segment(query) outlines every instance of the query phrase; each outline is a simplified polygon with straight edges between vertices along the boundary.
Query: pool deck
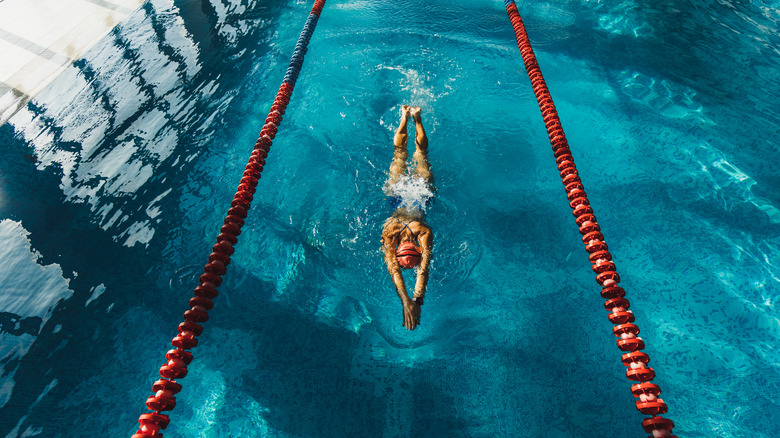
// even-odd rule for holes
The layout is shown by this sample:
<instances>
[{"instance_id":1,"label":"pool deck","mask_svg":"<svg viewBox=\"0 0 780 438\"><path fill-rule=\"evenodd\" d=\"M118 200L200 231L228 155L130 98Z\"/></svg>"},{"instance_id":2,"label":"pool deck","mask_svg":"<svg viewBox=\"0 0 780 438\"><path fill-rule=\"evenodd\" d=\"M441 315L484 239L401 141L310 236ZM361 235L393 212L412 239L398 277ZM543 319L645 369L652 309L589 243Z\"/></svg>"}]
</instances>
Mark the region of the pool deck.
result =
<instances>
[{"instance_id":1,"label":"pool deck","mask_svg":"<svg viewBox=\"0 0 780 438\"><path fill-rule=\"evenodd\" d=\"M4 123L51 82L71 64L82 57L84 53L129 15L142 6L146 0L0 0L0 126Z\"/></svg>"}]
</instances>

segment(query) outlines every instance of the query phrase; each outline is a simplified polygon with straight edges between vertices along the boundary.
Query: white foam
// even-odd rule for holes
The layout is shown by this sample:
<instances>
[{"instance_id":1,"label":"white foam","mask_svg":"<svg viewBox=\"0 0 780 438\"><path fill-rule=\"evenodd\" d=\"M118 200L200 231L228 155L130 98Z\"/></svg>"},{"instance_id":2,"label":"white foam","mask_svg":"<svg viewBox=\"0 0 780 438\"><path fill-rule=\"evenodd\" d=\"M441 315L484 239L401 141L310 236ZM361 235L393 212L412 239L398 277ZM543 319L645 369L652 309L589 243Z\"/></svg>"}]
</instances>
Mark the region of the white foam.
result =
<instances>
[{"instance_id":1,"label":"white foam","mask_svg":"<svg viewBox=\"0 0 780 438\"><path fill-rule=\"evenodd\" d=\"M431 187L424 179L418 176L405 174L401 176L396 183L385 187L385 193L389 196L395 196L401 198L401 203L398 207L421 208L424 212L427 208L426 204L434 195Z\"/></svg>"}]
</instances>

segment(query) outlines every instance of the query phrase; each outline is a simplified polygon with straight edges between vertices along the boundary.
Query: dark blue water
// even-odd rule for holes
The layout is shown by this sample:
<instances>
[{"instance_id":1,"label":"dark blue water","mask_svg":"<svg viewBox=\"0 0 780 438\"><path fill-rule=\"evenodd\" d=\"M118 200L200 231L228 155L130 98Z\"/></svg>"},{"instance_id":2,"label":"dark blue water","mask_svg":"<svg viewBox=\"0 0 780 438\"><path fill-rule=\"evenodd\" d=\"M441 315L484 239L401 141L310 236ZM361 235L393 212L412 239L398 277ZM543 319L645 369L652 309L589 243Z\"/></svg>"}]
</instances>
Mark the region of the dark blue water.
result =
<instances>
[{"instance_id":1,"label":"dark blue water","mask_svg":"<svg viewBox=\"0 0 780 438\"><path fill-rule=\"evenodd\" d=\"M644 436L606 314L560 182L541 119L501 1L440 1L327 1L236 252L165 433L165 437L469 437L524 436L565 437ZM0 234L2 241L0 315L0 437L130 436L198 277L313 2L229 0L151 0L0 129ZM780 178L778 174L780 3L767 1L628 1L617 3L584 0L518 3L557 106L583 180L622 277L678 435L689 437L772 437L780 424L779 377ZM434 231L434 261L421 326L412 333L402 328L401 307L382 262L379 240L382 222L391 212L381 192L392 153L392 135L402 103L422 106L438 192L427 218Z\"/></svg>"}]
</instances>

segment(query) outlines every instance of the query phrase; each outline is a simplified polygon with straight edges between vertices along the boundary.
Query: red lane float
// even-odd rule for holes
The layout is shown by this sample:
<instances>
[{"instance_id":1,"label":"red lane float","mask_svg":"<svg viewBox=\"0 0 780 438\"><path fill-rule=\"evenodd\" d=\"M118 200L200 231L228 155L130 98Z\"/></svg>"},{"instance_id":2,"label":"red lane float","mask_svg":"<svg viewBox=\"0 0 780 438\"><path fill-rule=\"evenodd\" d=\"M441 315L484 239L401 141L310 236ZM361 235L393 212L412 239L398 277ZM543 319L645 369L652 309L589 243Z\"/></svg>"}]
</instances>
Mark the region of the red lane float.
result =
<instances>
[{"instance_id":1,"label":"red lane float","mask_svg":"<svg viewBox=\"0 0 780 438\"><path fill-rule=\"evenodd\" d=\"M167 362L160 367L159 373L162 378L153 384L154 395L147 397L146 406L153 413L144 413L139 418L140 427L131 438L163 438L161 431L169 425L169 417L160 412L173 410L176 405L175 395L183 388L176 380L185 377L188 372L187 367L194 358L188 350L196 347L203 328L201 324L209 319L209 312L214 306L212 299L218 295L218 288L226 271L255 193L267 156L292 94L307 45L326 0L316 0L300 38L284 80L280 87L251 154L220 230L194 292L194 296L189 301L190 309L183 313L185 321L178 326L178 334L170 342L174 348L166 353Z\"/></svg>"},{"instance_id":2,"label":"red lane float","mask_svg":"<svg viewBox=\"0 0 780 438\"><path fill-rule=\"evenodd\" d=\"M507 13L512 24L520 51L541 111L567 197L595 274L597 283L602 286L601 295L606 299L605 308L609 313L608 318L614 325L613 332L617 339L617 347L624 352L621 359L626 368L626 378L637 383L631 387L632 394L637 398L636 407L643 414L653 416L643 420L642 424L645 431L652 434L652 438L669 437L677 438L671 433L675 425L671 420L657 416L667 412L667 405L658 396L661 391L659 386L650 382L655 376L654 370L647 366L651 358L642 351L645 347L644 341L639 337L639 327L633 323L635 318L623 288L617 286L621 280L593 211L578 172L553 101L544 79L517 8L513 0L505 0Z\"/></svg>"}]
</instances>

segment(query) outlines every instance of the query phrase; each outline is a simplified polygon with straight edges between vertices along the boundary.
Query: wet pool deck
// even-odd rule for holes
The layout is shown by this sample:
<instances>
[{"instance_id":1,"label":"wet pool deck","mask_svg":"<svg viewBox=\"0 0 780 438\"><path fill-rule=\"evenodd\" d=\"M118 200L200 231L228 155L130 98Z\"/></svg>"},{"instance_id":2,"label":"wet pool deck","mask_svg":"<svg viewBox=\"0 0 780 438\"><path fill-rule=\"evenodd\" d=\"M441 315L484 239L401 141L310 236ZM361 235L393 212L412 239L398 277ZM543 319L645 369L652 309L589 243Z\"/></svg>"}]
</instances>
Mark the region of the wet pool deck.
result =
<instances>
[{"instance_id":1,"label":"wet pool deck","mask_svg":"<svg viewBox=\"0 0 780 438\"><path fill-rule=\"evenodd\" d=\"M0 124L4 123L17 111L97 42L111 31L116 25L141 6L145 0L0 0Z\"/></svg>"}]
</instances>

